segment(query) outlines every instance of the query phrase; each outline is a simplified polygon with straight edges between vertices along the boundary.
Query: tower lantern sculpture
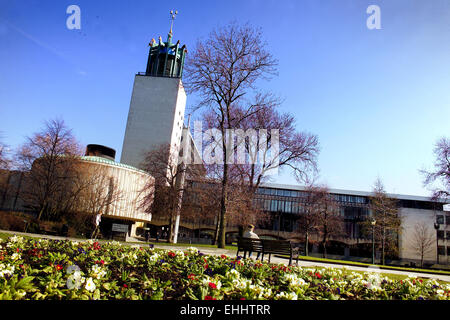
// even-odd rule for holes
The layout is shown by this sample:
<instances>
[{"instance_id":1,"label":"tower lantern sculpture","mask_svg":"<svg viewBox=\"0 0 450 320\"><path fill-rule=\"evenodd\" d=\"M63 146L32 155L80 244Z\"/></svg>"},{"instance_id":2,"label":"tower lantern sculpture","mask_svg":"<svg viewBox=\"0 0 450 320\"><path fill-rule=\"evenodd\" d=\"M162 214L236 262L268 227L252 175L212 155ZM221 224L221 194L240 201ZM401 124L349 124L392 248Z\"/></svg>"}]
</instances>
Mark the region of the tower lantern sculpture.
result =
<instances>
[{"instance_id":1,"label":"tower lantern sculpture","mask_svg":"<svg viewBox=\"0 0 450 320\"><path fill-rule=\"evenodd\" d=\"M166 42L163 42L161 36L157 43L153 38L149 45L149 53L146 71L146 75L151 76L164 77L181 78L182 74L185 57L187 51L185 45L180 47L180 42L172 43L173 31L173 23L178 12L179 11L170 11L171 17L171 25Z\"/></svg>"}]
</instances>

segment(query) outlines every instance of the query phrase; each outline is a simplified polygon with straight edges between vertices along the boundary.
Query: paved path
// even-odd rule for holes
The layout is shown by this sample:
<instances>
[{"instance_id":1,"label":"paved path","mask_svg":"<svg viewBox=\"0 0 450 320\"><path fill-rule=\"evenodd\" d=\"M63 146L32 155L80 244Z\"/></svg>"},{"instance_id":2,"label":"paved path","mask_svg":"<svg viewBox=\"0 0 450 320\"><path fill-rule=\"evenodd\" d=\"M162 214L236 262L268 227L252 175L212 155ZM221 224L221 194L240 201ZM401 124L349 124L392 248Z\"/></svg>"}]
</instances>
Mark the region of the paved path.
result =
<instances>
[{"instance_id":1,"label":"paved path","mask_svg":"<svg viewBox=\"0 0 450 320\"><path fill-rule=\"evenodd\" d=\"M403 271L398 270L380 269L376 267L363 267L328 263L298 260L298 265L304 267L314 267L337 268L344 268L348 270L377 272L389 274L407 275L433 279L450 282L450 275L430 274L426 273ZM197 246L193 244L189 246L195 247L205 254L210 255L220 255L224 254L228 256L236 256L236 250L223 249L217 248ZM32 237L42 238L57 239L63 240L66 239L74 241L87 241L86 239L70 238L65 237L17 232L2 230L0 230L0 233L7 233ZM190 245L184 245L176 246L178 245L159 243L161 244L154 244L155 248L179 250L184 250ZM284 264L288 264L288 259L275 256L271 256L271 263ZM139 240L134 240L130 245L138 243L137 244L147 245L147 243ZM106 242L110 240L101 240L98 242Z\"/></svg>"}]
</instances>

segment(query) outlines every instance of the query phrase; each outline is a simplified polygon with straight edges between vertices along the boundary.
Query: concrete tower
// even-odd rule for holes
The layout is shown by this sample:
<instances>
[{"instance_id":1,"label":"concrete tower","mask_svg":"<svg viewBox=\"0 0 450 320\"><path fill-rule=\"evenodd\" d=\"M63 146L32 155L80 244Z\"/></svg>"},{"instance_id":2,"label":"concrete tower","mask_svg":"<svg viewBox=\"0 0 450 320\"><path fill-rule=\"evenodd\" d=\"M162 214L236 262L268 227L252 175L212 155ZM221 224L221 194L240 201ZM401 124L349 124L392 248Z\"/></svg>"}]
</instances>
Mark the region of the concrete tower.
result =
<instances>
[{"instance_id":1,"label":"concrete tower","mask_svg":"<svg viewBox=\"0 0 450 320\"><path fill-rule=\"evenodd\" d=\"M121 162L141 169L145 153L162 144L170 144L175 150L179 150L183 129L186 100L186 94L181 81L186 51L185 45L181 46L179 42L172 43L172 26L166 42L163 42L160 36L158 42L151 40L146 72L136 74L133 88L121 157Z\"/></svg>"}]
</instances>

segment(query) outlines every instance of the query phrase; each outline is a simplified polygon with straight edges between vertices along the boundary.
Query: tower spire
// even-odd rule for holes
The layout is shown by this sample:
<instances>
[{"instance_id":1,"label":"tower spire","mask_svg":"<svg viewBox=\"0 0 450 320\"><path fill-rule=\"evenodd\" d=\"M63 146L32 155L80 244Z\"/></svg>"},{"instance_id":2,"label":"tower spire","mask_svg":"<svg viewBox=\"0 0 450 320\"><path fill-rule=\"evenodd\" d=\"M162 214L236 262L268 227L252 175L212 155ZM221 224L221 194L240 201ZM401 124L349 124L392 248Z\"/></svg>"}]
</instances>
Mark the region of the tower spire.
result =
<instances>
[{"instance_id":1,"label":"tower spire","mask_svg":"<svg viewBox=\"0 0 450 320\"><path fill-rule=\"evenodd\" d=\"M175 19L177 14L178 14L178 11L176 10L172 10L170 11L171 19L171 23L170 30L168 36L168 42L170 43L172 38L173 32L173 23Z\"/></svg>"}]
</instances>

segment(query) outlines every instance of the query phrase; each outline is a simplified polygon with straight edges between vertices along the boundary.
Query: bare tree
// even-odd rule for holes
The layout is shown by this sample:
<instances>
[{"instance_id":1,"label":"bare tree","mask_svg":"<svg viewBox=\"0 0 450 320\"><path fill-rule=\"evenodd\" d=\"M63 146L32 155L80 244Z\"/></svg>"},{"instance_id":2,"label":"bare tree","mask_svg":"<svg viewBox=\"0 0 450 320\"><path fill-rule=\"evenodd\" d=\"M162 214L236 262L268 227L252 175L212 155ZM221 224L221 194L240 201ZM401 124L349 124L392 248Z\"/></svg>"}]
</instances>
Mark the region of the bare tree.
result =
<instances>
[{"instance_id":1,"label":"bare tree","mask_svg":"<svg viewBox=\"0 0 450 320\"><path fill-rule=\"evenodd\" d=\"M10 162L11 162L7 152L7 146L1 142L0 143L0 208L3 207L4 202L9 188L10 170L9 172L10 166Z\"/></svg>"},{"instance_id":2,"label":"bare tree","mask_svg":"<svg viewBox=\"0 0 450 320\"><path fill-rule=\"evenodd\" d=\"M376 222L374 227L375 239L381 245L382 257L382 264L385 264L385 257L387 252L395 254L398 249L398 236L401 231L400 229L401 225L401 218L398 212L398 205L396 200L389 197L385 191L382 181L378 178L375 182L373 189L373 195L370 199L370 208L372 212L372 217ZM368 220L363 223L366 224L365 230L372 230L370 226L371 221Z\"/></svg>"},{"instance_id":3,"label":"bare tree","mask_svg":"<svg viewBox=\"0 0 450 320\"><path fill-rule=\"evenodd\" d=\"M309 255L309 242L312 235L317 234L319 221L317 211L317 204L320 197L320 191L317 186L312 185L308 185L305 191L302 203L299 203L300 209L301 214L298 220L298 229L304 237L305 241L305 255Z\"/></svg>"},{"instance_id":4,"label":"bare tree","mask_svg":"<svg viewBox=\"0 0 450 320\"><path fill-rule=\"evenodd\" d=\"M420 170L425 177L424 181L424 185L429 186L436 182L441 183L441 185L433 190L432 199L435 200L441 199L448 202L450 199L450 139L445 137L440 138L435 145L434 151L435 159L434 167L435 167L434 171Z\"/></svg>"},{"instance_id":5,"label":"bare tree","mask_svg":"<svg viewBox=\"0 0 450 320\"><path fill-rule=\"evenodd\" d=\"M162 144L147 153L142 165L144 170L154 177L154 181L151 181L145 186L143 192L153 188L155 191L154 198L152 194L147 192L148 196L143 197L140 207L147 211L151 211L154 216L166 218L169 220L169 230L170 228L169 242L173 242L175 237L174 228L177 216L181 208L181 200L185 189L185 185L182 181L182 175L189 177L196 177L201 174L202 170L198 165L183 165L179 160L179 154L170 147L170 145Z\"/></svg>"},{"instance_id":6,"label":"bare tree","mask_svg":"<svg viewBox=\"0 0 450 320\"><path fill-rule=\"evenodd\" d=\"M108 169L104 167L92 166L81 161L77 165L77 170L80 170L81 178L76 181L80 183L72 184L76 187L71 191L78 194L72 198L76 201L72 206L73 210L89 213L92 217L98 214L106 214L113 211L118 208L120 202L124 197L123 191L118 188L117 181L112 175L108 173Z\"/></svg>"},{"instance_id":7,"label":"bare tree","mask_svg":"<svg viewBox=\"0 0 450 320\"><path fill-rule=\"evenodd\" d=\"M435 240L435 236L433 232L429 228L428 224L422 221L417 223L414 228L414 232L412 236L411 243L416 252L420 255L421 267L423 267L423 264L425 255L431 252L434 246Z\"/></svg>"},{"instance_id":8,"label":"bare tree","mask_svg":"<svg viewBox=\"0 0 450 320\"><path fill-rule=\"evenodd\" d=\"M72 188L71 183L76 174L75 165L78 156L81 155L81 148L71 131L65 124L63 120L56 119L45 122L43 130L32 135L19 149L17 155L17 159L20 164L21 169L26 170L27 187L23 189L21 194L28 206L38 212L38 220L44 217L50 219L55 219L67 200L72 195L68 191Z\"/></svg>"},{"instance_id":9,"label":"bare tree","mask_svg":"<svg viewBox=\"0 0 450 320\"><path fill-rule=\"evenodd\" d=\"M232 23L211 33L205 42L198 42L186 65L184 85L189 93L199 93L200 101L197 108L204 107L208 110L205 114L204 121L208 123L208 128L216 128L220 134L219 140L211 140L216 151L221 153L223 164L215 166L220 180L221 190L221 202L219 220L219 236L218 247L225 247L225 239L228 209L233 200L228 199L231 185L236 185L236 173L230 160L235 152L235 148L230 129L241 129L258 127L268 128L270 122L264 123L264 114L276 114L275 108L279 105L279 100L269 93L261 93L256 87L258 80L267 79L276 74L276 61L266 49L266 45L262 39L261 31L252 27L248 24L242 25ZM245 181L248 188L248 193L253 194L265 175L267 170L272 164L266 162L257 172L256 166L241 170L241 181ZM292 147L285 155L287 161L283 164L290 163L295 168L293 158L299 159L298 155ZM287 140L294 141L294 137L290 136ZM271 144L270 136L266 144Z\"/></svg>"},{"instance_id":10,"label":"bare tree","mask_svg":"<svg viewBox=\"0 0 450 320\"><path fill-rule=\"evenodd\" d=\"M8 147L4 144L1 141L0 143L0 170L5 170L9 169L11 160L9 159L8 154Z\"/></svg>"},{"instance_id":11,"label":"bare tree","mask_svg":"<svg viewBox=\"0 0 450 320\"><path fill-rule=\"evenodd\" d=\"M315 216L316 214L318 236L320 237L323 250L323 257L326 258L327 252L327 245L330 239L339 237L343 235L343 230L344 220L340 213L339 207L336 201L331 196L327 187L325 186L321 186L313 188L312 209Z\"/></svg>"},{"instance_id":12,"label":"bare tree","mask_svg":"<svg viewBox=\"0 0 450 320\"><path fill-rule=\"evenodd\" d=\"M194 180L191 179L185 189L183 196L182 212L183 222L191 223L194 229L196 226L199 230L202 225L212 225L216 224L216 229L213 238L213 242L215 242L217 237L217 224L218 214L220 211L220 194L218 184L206 177L201 179L198 177Z\"/></svg>"}]
</instances>

